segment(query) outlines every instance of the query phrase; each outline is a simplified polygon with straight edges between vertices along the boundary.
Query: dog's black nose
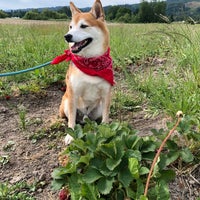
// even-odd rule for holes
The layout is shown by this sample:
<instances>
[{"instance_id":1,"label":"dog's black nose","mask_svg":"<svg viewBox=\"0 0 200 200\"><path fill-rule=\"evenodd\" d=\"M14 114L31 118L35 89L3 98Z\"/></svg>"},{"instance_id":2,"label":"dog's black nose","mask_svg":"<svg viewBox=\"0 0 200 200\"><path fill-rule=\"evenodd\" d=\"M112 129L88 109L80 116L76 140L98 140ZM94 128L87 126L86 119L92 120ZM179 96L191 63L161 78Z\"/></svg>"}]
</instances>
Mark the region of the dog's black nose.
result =
<instances>
[{"instance_id":1,"label":"dog's black nose","mask_svg":"<svg viewBox=\"0 0 200 200\"><path fill-rule=\"evenodd\" d=\"M64 36L65 40L68 42L72 42L72 37L74 37L70 34L68 34Z\"/></svg>"}]
</instances>

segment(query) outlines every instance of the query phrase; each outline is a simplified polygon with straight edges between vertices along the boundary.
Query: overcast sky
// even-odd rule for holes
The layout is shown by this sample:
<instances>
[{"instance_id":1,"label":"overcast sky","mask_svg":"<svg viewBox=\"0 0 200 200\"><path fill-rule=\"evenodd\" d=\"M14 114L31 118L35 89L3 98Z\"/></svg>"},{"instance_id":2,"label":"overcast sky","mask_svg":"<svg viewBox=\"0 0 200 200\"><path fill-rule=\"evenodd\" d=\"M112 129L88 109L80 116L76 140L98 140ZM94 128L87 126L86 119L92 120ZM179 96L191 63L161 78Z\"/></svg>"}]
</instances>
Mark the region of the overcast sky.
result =
<instances>
[{"instance_id":1,"label":"overcast sky","mask_svg":"<svg viewBox=\"0 0 200 200\"><path fill-rule=\"evenodd\" d=\"M62 6L68 6L70 1L70 0L0 0L0 10L16 9L31 8L49 7ZM101 0L103 6L111 5L126 4L132 4L139 3L142 1L140 0ZM93 4L94 0L71 0L72 1L80 8L89 7Z\"/></svg>"}]
</instances>

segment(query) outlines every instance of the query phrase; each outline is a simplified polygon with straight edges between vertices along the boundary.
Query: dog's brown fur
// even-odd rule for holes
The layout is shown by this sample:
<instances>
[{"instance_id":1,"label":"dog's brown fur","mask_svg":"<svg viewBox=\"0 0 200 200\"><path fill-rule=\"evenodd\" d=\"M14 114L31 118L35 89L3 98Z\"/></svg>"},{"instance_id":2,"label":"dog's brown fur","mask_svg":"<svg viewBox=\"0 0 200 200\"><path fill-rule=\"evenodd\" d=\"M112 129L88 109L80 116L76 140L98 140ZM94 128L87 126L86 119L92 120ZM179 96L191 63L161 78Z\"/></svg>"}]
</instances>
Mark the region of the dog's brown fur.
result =
<instances>
[{"instance_id":1,"label":"dog's brown fur","mask_svg":"<svg viewBox=\"0 0 200 200\"><path fill-rule=\"evenodd\" d=\"M111 86L108 82L103 79L99 77L86 75L75 66L71 63L67 72L66 77L66 82L67 88L62 100L60 107L60 117L68 117L68 126L74 129L76 119L77 109L81 110L85 116L91 115L92 120L97 120L95 119L102 116L102 122L108 123L109 119L109 114L111 98ZM81 35L80 22L85 23L93 30L98 32L100 36L98 39L101 43L98 43L93 39L95 43L93 48L93 42L87 47L82 50L77 54L84 57L88 57L101 56L106 52L109 47L109 33L105 23L105 18L102 6L100 0L96 0L90 12L86 13L82 13L71 1L70 7L72 14L72 20L70 24L70 29L79 30ZM65 142L69 144L73 138L67 134ZM92 31L87 34L92 34Z\"/></svg>"}]
</instances>

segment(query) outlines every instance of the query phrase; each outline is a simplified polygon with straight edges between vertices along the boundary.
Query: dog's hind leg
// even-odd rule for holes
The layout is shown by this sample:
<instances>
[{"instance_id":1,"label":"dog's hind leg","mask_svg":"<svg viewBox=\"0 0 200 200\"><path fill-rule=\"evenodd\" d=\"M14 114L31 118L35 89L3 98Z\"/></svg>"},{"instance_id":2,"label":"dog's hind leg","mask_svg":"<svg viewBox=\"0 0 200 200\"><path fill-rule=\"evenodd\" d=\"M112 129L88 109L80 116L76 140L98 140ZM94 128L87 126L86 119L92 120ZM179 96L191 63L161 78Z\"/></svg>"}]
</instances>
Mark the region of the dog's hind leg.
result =
<instances>
[{"instance_id":1,"label":"dog's hind leg","mask_svg":"<svg viewBox=\"0 0 200 200\"><path fill-rule=\"evenodd\" d=\"M64 108L64 102L63 99L59 108L59 116L62 118L68 117L65 115Z\"/></svg>"},{"instance_id":2,"label":"dog's hind leg","mask_svg":"<svg viewBox=\"0 0 200 200\"><path fill-rule=\"evenodd\" d=\"M62 98L61 104L59 110L59 115L61 118L65 118L64 117L68 118L68 127L73 128L74 128L75 124L76 116L76 101L72 98L68 98L68 94L66 93L65 93Z\"/></svg>"}]
</instances>

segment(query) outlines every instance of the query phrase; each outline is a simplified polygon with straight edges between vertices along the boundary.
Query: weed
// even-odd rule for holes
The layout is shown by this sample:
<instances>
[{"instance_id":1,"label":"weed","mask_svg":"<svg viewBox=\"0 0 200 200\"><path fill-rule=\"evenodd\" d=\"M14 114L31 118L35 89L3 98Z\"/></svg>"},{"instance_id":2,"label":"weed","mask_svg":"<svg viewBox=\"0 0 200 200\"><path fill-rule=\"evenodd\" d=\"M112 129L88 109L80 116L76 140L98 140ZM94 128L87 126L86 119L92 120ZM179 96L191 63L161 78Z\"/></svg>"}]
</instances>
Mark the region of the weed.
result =
<instances>
[{"instance_id":1,"label":"weed","mask_svg":"<svg viewBox=\"0 0 200 200\"><path fill-rule=\"evenodd\" d=\"M13 185L9 185L8 183L0 183L0 199L5 200L35 200L35 198L31 197L33 196L28 193L32 190L31 187L33 187L24 182L20 182Z\"/></svg>"},{"instance_id":2,"label":"weed","mask_svg":"<svg viewBox=\"0 0 200 200\"><path fill-rule=\"evenodd\" d=\"M134 95L130 90L126 89L122 89L120 90L116 90L115 93L113 100L112 98L111 113L111 118L115 118L117 115L117 117L119 121L124 121L125 119L128 123L130 121L127 119L124 118L127 117L128 113L130 114L129 118L131 119L131 117L132 113L136 111L141 110L141 108L140 106L142 101L142 97L138 94L135 91Z\"/></svg>"},{"instance_id":3,"label":"weed","mask_svg":"<svg viewBox=\"0 0 200 200\"><path fill-rule=\"evenodd\" d=\"M65 133L66 125L58 121L51 125L51 127L47 128L43 128L38 131L37 132L30 135L29 138L31 141L32 139L32 143L36 143L39 139L40 140L44 138L47 138L51 140L54 139L58 139L62 137L64 137ZM49 144L49 148L51 148L55 146L55 144Z\"/></svg>"},{"instance_id":4,"label":"weed","mask_svg":"<svg viewBox=\"0 0 200 200\"><path fill-rule=\"evenodd\" d=\"M10 95L11 91L11 89L10 84L9 84L2 80L0 80L0 96L7 97L5 96Z\"/></svg>"},{"instance_id":5,"label":"weed","mask_svg":"<svg viewBox=\"0 0 200 200\"><path fill-rule=\"evenodd\" d=\"M3 150L6 151L13 151L15 149L14 144L15 146L15 142L13 141L8 141L6 145L3 146Z\"/></svg>"},{"instance_id":6,"label":"weed","mask_svg":"<svg viewBox=\"0 0 200 200\"><path fill-rule=\"evenodd\" d=\"M20 122L20 127L23 129L21 130L25 130L27 126L26 115L27 112L25 107L22 105L18 107L18 110Z\"/></svg>"},{"instance_id":7,"label":"weed","mask_svg":"<svg viewBox=\"0 0 200 200\"><path fill-rule=\"evenodd\" d=\"M10 156L8 155L0 155L0 165L4 165L3 166L7 164L8 163L9 163Z\"/></svg>"}]
</instances>

